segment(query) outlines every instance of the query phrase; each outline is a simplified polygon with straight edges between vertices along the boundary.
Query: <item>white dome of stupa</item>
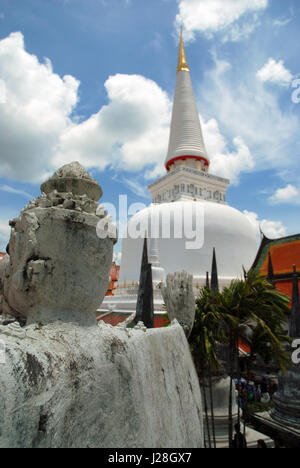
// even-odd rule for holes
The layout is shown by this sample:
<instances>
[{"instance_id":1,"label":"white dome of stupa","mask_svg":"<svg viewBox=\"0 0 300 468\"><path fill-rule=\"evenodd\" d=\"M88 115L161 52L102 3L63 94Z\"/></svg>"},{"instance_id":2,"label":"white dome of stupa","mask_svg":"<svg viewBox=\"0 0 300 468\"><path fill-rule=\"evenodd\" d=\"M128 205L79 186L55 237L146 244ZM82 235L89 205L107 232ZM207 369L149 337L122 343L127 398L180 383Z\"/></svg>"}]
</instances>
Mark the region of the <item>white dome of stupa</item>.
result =
<instances>
[{"instance_id":1,"label":"white dome of stupa","mask_svg":"<svg viewBox=\"0 0 300 468\"><path fill-rule=\"evenodd\" d=\"M159 235L156 244L159 255L160 266L164 269L166 274L184 270L194 276L194 284L198 282L201 286L205 283L206 273L211 271L213 247L216 251L218 273L220 285L228 285L232 279L243 276L243 267L247 270L252 266L257 250L257 242L255 229L246 216L238 210L227 205L206 201L185 200L170 203L152 204L139 212L131 218L128 224L128 231L134 233L139 229L144 233L143 229L147 226L147 235L151 242L151 237ZM123 239L120 282L138 281L144 238L132 238L128 237ZM196 234L193 241L189 234L185 235L182 228L182 238L175 238L174 234L178 228L178 223L184 224L184 213L193 215L194 233L196 228L196 215L200 216L197 231L201 246L197 249ZM169 225L170 237L162 239L162 233ZM150 220L156 220L152 225ZM176 220L176 213L180 215Z\"/></svg>"}]
</instances>

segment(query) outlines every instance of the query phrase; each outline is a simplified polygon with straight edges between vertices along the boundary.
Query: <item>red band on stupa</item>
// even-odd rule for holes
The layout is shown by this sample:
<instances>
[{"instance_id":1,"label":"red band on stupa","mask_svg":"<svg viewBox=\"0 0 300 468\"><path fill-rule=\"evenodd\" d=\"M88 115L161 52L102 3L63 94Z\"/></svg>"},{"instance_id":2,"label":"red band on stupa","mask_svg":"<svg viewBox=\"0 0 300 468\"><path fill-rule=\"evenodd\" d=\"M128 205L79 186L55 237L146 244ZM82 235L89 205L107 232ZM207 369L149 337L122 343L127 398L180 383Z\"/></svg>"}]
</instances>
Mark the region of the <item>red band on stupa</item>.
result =
<instances>
[{"instance_id":1,"label":"red band on stupa","mask_svg":"<svg viewBox=\"0 0 300 468\"><path fill-rule=\"evenodd\" d=\"M203 161L205 165L205 166L209 166L209 161L205 158L200 156L186 155L184 156L179 156L171 159L167 162L165 166L168 172L170 170L170 166L174 164L175 162L179 160L183 160L192 159L198 161Z\"/></svg>"}]
</instances>

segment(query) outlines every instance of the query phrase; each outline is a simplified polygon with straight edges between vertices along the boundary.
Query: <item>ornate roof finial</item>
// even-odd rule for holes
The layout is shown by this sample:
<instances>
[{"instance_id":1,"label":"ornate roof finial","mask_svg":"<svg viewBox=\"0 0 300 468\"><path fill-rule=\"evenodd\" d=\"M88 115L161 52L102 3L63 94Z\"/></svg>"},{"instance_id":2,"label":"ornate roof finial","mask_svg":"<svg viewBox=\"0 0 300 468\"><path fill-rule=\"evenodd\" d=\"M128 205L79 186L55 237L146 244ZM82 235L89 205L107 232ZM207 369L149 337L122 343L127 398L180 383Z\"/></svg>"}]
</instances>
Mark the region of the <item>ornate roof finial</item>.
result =
<instances>
[{"instance_id":1,"label":"ornate roof finial","mask_svg":"<svg viewBox=\"0 0 300 468\"><path fill-rule=\"evenodd\" d=\"M184 47L182 30L182 26L181 25L180 36L179 57L177 71L181 71L182 70L186 71L190 71L187 62Z\"/></svg>"}]
</instances>

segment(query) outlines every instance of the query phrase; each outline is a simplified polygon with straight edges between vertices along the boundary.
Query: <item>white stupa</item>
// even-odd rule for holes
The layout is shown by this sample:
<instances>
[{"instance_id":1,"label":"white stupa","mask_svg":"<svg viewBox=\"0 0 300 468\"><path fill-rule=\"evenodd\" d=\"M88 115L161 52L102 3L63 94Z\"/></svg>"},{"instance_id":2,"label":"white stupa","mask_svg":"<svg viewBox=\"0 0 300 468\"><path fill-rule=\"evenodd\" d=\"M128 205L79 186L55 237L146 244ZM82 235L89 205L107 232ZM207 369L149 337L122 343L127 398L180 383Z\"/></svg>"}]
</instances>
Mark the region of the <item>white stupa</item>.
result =
<instances>
[{"instance_id":1,"label":"white stupa","mask_svg":"<svg viewBox=\"0 0 300 468\"><path fill-rule=\"evenodd\" d=\"M206 151L197 108L193 91L189 68L187 64L181 32L179 55L168 152L165 162L166 175L151 184L148 188L152 196L152 204L132 217L128 224L129 237L123 239L119 285L113 297L106 298L101 310L134 311L140 270L143 245L143 238L136 238L130 234L139 228L141 232L147 232L149 253L149 260L152 264L154 288L154 306L157 311L161 310L162 300L158 286L165 278L165 274L184 270L193 275L195 288L203 286L206 281L206 273L211 271L213 248L216 249L219 283L221 288L229 284L232 279L243 276L243 267L247 269L251 267L257 251L256 233L248 218L241 212L227 205L226 200L226 191L230 182L226 179L209 174L209 159Z\"/></svg>"}]
</instances>

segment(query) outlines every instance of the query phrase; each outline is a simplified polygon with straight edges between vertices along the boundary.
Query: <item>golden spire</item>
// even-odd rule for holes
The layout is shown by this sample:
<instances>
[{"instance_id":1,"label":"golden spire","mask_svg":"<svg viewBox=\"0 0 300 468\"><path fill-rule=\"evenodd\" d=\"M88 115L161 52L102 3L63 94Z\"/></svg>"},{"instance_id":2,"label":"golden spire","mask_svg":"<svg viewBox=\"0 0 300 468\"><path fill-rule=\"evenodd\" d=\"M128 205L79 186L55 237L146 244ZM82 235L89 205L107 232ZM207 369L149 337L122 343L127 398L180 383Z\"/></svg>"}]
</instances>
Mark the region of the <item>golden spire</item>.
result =
<instances>
[{"instance_id":1,"label":"golden spire","mask_svg":"<svg viewBox=\"0 0 300 468\"><path fill-rule=\"evenodd\" d=\"M181 71L182 70L186 71L190 71L187 62L184 47L182 35L182 28L181 26L180 39L179 54L179 58L178 62L177 71Z\"/></svg>"}]
</instances>

